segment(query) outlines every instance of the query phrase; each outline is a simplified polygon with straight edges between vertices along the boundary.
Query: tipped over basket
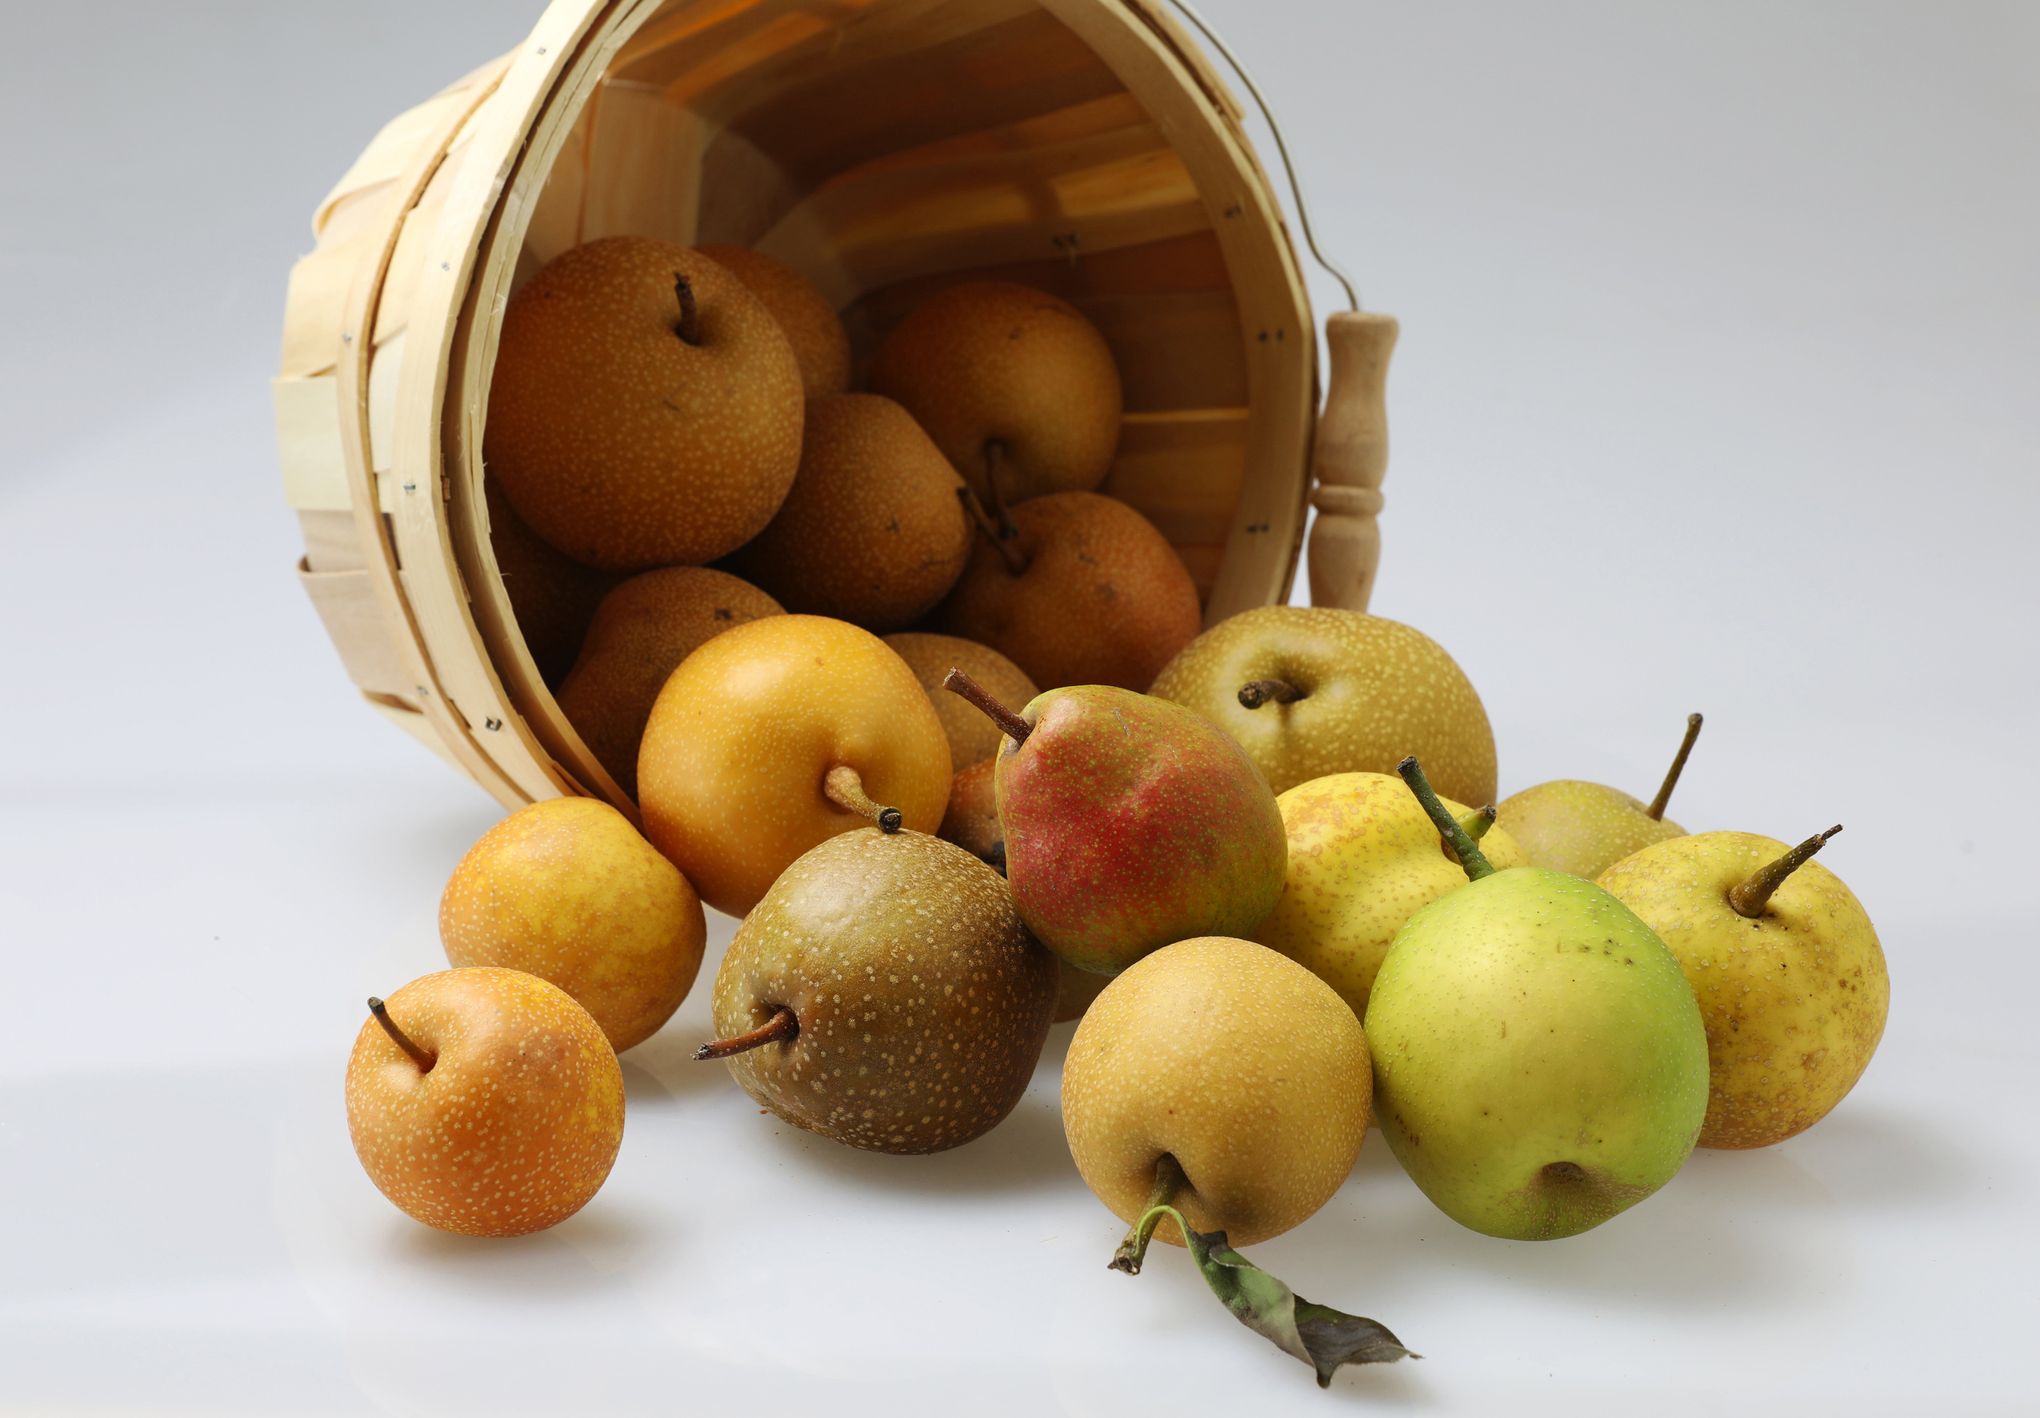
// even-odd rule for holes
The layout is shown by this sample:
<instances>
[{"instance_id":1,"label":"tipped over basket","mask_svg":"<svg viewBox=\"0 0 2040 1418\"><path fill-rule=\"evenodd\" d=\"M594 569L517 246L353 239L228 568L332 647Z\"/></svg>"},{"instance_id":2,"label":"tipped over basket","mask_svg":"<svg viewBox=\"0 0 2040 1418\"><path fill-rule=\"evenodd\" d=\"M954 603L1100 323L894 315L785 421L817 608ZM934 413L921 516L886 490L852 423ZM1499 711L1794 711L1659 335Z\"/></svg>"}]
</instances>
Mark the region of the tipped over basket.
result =
<instances>
[{"instance_id":1,"label":"tipped over basket","mask_svg":"<svg viewBox=\"0 0 2040 1418\"><path fill-rule=\"evenodd\" d=\"M632 808L562 715L515 621L492 539L480 449L502 312L521 281L570 246L615 233L754 246L800 269L837 304L861 356L934 289L987 276L1037 285L1075 303L1104 333L1122 370L1127 415L1106 491L1134 505L1165 533L1193 574L1209 621L1288 597L1315 487L1311 590L1317 603L1365 608L1379 552L1375 524L1386 446L1381 395L1395 322L1354 312L1331 317L1332 396L1318 421L1315 322L1280 205L1243 132L1241 110L1163 0L554 0L524 44L387 124L316 211L316 248L293 268L275 402L287 495L305 531L300 576L363 697L509 806L563 794L595 794Z\"/></svg>"}]
</instances>

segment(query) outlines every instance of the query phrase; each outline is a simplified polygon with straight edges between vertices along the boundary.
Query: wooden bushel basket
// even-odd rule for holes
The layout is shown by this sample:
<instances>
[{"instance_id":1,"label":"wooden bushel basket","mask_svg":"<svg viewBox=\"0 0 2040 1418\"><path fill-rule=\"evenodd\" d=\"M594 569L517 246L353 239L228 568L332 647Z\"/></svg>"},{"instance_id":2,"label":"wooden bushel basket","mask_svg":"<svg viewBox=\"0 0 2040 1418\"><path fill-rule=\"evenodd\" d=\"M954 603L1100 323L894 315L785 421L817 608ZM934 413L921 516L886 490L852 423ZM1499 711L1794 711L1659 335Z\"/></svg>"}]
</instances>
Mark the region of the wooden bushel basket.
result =
<instances>
[{"instance_id":1,"label":"wooden bushel basket","mask_svg":"<svg viewBox=\"0 0 2040 1418\"><path fill-rule=\"evenodd\" d=\"M561 714L515 623L490 538L480 451L501 315L513 289L549 259L580 242L615 233L756 246L802 270L838 303L860 359L919 300L948 281L995 276L1040 286L1076 303L1106 334L1123 373L1127 412L1117 459L1103 490L1139 507L1176 545L1204 596L1207 622L1288 597L1315 487L1311 588L1315 602L1364 609L1373 580L1386 441L1381 398L1394 320L1348 312L1330 318L1331 397L1318 423L1315 323L1279 204L1241 129L1242 111L1162 0L554 0L523 45L386 125L315 213L316 248L292 270L276 405L285 488L306 536L300 577L366 700L510 805L573 792L631 806Z\"/></svg>"}]
</instances>

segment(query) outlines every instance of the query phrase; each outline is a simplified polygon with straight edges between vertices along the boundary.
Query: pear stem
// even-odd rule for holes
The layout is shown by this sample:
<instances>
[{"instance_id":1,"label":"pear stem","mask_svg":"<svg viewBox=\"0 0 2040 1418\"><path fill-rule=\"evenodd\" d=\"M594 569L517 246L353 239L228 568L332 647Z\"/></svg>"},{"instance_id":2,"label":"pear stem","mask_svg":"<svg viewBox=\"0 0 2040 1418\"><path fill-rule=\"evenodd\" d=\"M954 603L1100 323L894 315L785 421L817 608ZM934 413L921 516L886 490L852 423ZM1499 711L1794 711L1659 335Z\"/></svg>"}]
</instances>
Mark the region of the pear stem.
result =
<instances>
[{"instance_id":1,"label":"pear stem","mask_svg":"<svg viewBox=\"0 0 2040 1418\"><path fill-rule=\"evenodd\" d=\"M996 549L1011 573L1017 577L1028 569L1028 561L1018 547L1009 539L1011 534L1001 532L985 509L982 501L970 487L964 485L957 488L957 494L966 512L981 533Z\"/></svg>"},{"instance_id":2,"label":"pear stem","mask_svg":"<svg viewBox=\"0 0 2040 1418\"><path fill-rule=\"evenodd\" d=\"M1268 678L1249 682L1238 691L1237 699L1243 708L1254 710L1271 701L1282 704L1289 704L1308 697L1306 692L1287 681L1279 678Z\"/></svg>"},{"instance_id":3,"label":"pear stem","mask_svg":"<svg viewBox=\"0 0 2040 1418\"><path fill-rule=\"evenodd\" d=\"M1157 1208L1172 1205L1181 1188L1187 1184L1187 1178L1173 1154L1164 1152L1157 1161L1153 1186L1141 1218L1137 1218L1118 1247L1108 1268L1131 1275L1139 1275L1154 1225L1143 1226L1142 1221Z\"/></svg>"},{"instance_id":4,"label":"pear stem","mask_svg":"<svg viewBox=\"0 0 2040 1418\"><path fill-rule=\"evenodd\" d=\"M1818 853L1828 840L1844 829L1838 824L1825 831L1805 840L1731 889L1728 894L1729 903L1736 912L1745 918L1756 919L1763 915L1770 899L1792 873Z\"/></svg>"},{"instance_id":5,"label":"pear stem","mask_svg":"<svg viewBox=\"0 0 2040 1418\"><path fill-rule=\"evenodd\" d=\"M697 1050L694 1056L697 1061L724 1059L774 1042L791 1041L799 1034L798 1020L790 1008L778 1005L764 1024L744 1034L703 1044Z\"/></svg>"},{"instance_id":6,"label":"pear stem","mask_svg":"<svg viewBox=\"0 0 2040 1418\"><path fill-rule=\"evenodd\" d=\"M1008 451L1006 443L1000 439L990 439L985 446L986 477L988 492L999 535L1007 540L1018 535L1018 529L1012 518L1000 479L1003 461Z\"/></svg>"},{"instance_id":7,"label":"pear stem","mask_svg":"<svg viewBox=\"0 0 2040 1418\"><path fill-rule=\"evenodd\" d=\"M692 285L685 275L676 272L674 277L676 297L680 313L679 320L675 327L675 334L685 343L691 346L699 346L699 316L697 299Z\"/></svg>"},{"instance_id":8,"label":"pear stem","mask_svg":"<svg viewBox=\"0 0 2040 1418\"><path fill-rule=\"evenodd\" d=\"M1704 717L1698 712L1688 715L1686 733L1663 782L1647 810L1647 816L1653 820L1662 820L1670 799L1700 733Z\"/></svg>"},{"instance_id":9,"label":"pear stem","mask_svg":"<svg viewBox=\"0 0 2040 1418\"><path fill-rule=\"evenodd\" d=\"M402 1032L390 1017L384 1001L377 997L368 997L367 1006L372 1016L396 1045L417 1065L421 1072L430 1072L436 1061L435 1056L423 1049Z\"/></svg>"},{"instance_id":10,"label":"pear stem","mask_svg":"<svg viewBox=\"0 0 2040 1418\"><path fill-rule=\"evenodd\" d=\"M1481 841L1498 818L1498 809L1494 804L1490 804L1460 819L1461 826L1476 842Z\"/></svg>"},{"instance_id":11,"label":"pear stem","mask_svg":"<svg viewBox=\"0 0 2040 1418\"><path fill-rule=\"evenodd\" d=\"M966 700L992 720L1017 745L1024 744L1032 731L1033 725L1000 701L969 675L957 668L950 668L942 682L942 687Z\"/></svg>"},{"instance_id":12,"label":"pear stem","mask_svg":"<svg viewBox=\"0 0 2040 1418\"><path fill-rule=\"evenodd\" d=\"M824 775L823 794L838 808L871 821L885 834L894 834L901 830L903 818L899 808L877 804L866 793L859 770L847 765L836 765Z\"/></svg>"},{"instance_id":13,"label":"pear stem","mask_svg":"<svg viewBox=\"0 0 2040 1418\"><path fill-rule=\"evenodd\" d=\"M1451 847L1469 880L1477 881L1493 874L1495 869L1479 848L1475 839L1447 809L1425 776L1415 755L1401 761L1397 770L1425 810L1447 845Z\"/></svg>"}]
</instances>

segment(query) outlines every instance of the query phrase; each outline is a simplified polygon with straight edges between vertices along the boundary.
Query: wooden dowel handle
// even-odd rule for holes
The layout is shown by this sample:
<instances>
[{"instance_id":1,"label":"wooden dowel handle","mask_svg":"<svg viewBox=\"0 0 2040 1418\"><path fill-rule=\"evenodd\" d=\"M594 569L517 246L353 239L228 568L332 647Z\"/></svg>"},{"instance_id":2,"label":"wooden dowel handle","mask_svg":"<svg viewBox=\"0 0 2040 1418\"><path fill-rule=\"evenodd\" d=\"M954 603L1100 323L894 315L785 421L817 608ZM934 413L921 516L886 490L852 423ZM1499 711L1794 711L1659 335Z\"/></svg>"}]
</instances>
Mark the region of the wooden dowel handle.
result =
<instances>
[{"instance_id":1,"label":"wooden dowel handle","mask_svg":"<svg viewBox=\"0 0 2040 1418\"><path fill-rule=\"evenodd\" d=\"M1395 317L1371 313L1339 312L1328 317L1327 338L1330 357L1327 400L1317 428L1312 469L1314 506L1317 512L1309 543L1309 574L1312 604L1363 611L1368 607L1380 558L1378 518L1384 504L1380 489L1387 467L1388 445L1385 388L1391 355L1400 329Z\"/></svg>"}]
</instances>

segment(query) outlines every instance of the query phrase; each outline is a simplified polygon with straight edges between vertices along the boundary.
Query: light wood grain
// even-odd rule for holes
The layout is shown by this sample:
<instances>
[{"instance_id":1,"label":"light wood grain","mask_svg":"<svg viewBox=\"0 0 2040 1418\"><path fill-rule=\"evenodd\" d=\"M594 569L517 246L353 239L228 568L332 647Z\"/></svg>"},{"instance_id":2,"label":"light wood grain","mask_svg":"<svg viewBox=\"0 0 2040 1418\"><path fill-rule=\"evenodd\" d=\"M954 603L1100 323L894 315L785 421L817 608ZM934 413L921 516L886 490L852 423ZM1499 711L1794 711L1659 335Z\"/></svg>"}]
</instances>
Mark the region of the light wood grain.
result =
<instances>
[{"instance_id":1,"label":"light wood grain","mask_svg":"<svg viewBox=\"0 0 2040 1418\"><path fill-rule=\"evenodd\" d=\"M1310 539L1310 584L1313 604L1364 611L1368 608L1380 560L1379 515L1384 505L1380 488L1387 468L1388 444L1385 391L1390 359L1400 328L1395 318L1377 314L1340 312L1327 321L1330 374L1329 393L1318 431L1313 464L1313 501L1318 513Z\"/></svg>"}]
</instances>

